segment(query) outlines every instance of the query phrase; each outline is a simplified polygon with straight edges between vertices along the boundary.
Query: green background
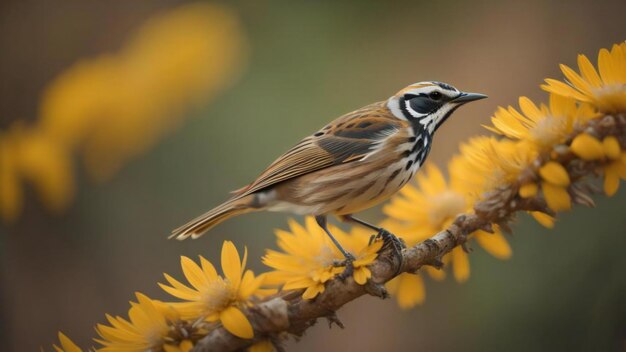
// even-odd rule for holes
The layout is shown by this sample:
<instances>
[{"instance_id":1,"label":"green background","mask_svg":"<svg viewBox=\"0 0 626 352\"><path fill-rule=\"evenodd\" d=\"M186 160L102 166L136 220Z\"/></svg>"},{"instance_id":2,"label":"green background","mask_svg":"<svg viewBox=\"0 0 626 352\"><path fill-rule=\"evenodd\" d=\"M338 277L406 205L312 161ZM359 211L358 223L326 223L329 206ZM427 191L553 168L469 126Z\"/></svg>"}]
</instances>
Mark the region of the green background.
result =
<instances>
[{"instance_id":1,"label":"green background","mask_svg":"<svg viewBox=\"0 0 626 352\"><path fill-rule=\"evenodd\" d=\"M589 54L594 62L598 50L625 39L625 1L529 1L236 1L231 3L242 19L252 49L249 64L241 79L211 104L189 113L189 119L148 153L130 163L108 183L95 186L82 174L76 201L62 216L50 216L29 188L25 212L14 226L0 225L0 339L7 350L30 351L55 343L57 330L62 330L82 346L89 346L94 324L104 321L104 314L124 315L135 290L157 298L167 298L156 285L165 271L180 278L179 255L203 255L216 261L224 238L249 249L251 265L258 271L263 270L260 260L265 248L275 248L273 229L286 226L287 215L270 213L251 214L228 222L197 241L166 241L170 230L226 198L227 192L248 183L279 154L338 115L389 96L410 83L425 80L441 80L464 90L485 93L490 99L461 108L437 134L430 159L442 167L466 137L485 132L482 128L498 105L516 104L519 95L545 101L547 96L538 87L545 77L561 78L557 63L575 64L577 53ZM311 351L394 350L449 351L517 351L540 350L573 351L618 351L626 349L626 210L626 190L609 199L599 195L596 209L577 208L561 216L554 231L545 229L526 216L521 216L510 239L514 253L509 261L496 260L477 247L471 256L471 278L466 284L428 282L426 304L409 311L400 311L393 300L359 299L338 312L347 329L329 329L321 320L297 345L289 344L293 350ZM10 1L0 3L0 130L16 119L35 119L42 88L60 72L79 59L118 49L133 30L153 13L184 3L179 1ZM382 217L379 207L365 213L363 217L374 222Z\"/></svg>"}]
</instances>

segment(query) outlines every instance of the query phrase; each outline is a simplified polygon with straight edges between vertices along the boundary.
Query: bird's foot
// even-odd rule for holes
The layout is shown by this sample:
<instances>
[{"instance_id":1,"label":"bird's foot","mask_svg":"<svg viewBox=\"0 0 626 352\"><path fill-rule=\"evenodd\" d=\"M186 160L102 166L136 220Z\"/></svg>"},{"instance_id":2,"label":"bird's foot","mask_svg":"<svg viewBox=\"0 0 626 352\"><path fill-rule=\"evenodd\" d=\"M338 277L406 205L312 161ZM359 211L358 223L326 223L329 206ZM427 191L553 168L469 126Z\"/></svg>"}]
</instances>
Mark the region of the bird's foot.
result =
<instances>
[{"instance_id":1,"label":"bird's foot","mask_svg":"<svg viewBox=\"0 0 626 352\"><path fill-rule=\"evenodd\" d=\"M381 251L386 248L391 247L394 252L401 252L402 249L406 248L406 244L405 244L404 240L396 236L392 233L388 231L383 228L382 227L376 235L372 235L369 240L370 244L382 238L383 244L383 248L382 246Z\"/></svg>"},{"instance_id":2,"label":"bird's foot","mask_svg":"<svg viewBox=\"0 0 626 352\"><path fill-rule=\"evenodd\" d=\"M378 233L370 238L370 243L379 240L383 240L383 245L379 251L379 256L382 252L388 254L382 259L388 261L392 265L397 265L397 270L395 274L397 274L401 268L403 259L402 254L402 250L406 248L406 245L404 241L390 232L382 228L381 228Z\"/></svg>"},{"instance_id":3,"label":"bird's foot","mask_svg":"<svg viewBox=\"0 0 626 352\"><path fill-rule=\"evenodd\" d=\"M354 271L354 267L353 263L355 260L354 256L348 253L345 259L341 261L336 261L333 265L333 266L338 267L345 267L345 269L338 276L338 277L341 281L345 281L348 278L353 275Z\"/></svg>"}]
</instances>

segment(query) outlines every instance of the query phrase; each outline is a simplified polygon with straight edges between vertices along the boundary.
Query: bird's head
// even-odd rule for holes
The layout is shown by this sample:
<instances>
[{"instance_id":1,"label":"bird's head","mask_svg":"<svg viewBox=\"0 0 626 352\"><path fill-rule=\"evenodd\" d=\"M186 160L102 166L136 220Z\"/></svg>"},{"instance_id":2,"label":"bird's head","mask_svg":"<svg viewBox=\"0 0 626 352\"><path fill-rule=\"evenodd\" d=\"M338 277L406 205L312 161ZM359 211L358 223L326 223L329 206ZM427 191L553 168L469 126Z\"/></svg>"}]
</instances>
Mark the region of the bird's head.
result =
<instances>
[{"instance_id":1,"label":"bird's head","mask_svg":"<svg viewBox=\"0 0 626 352\"><path fill-rule=\"evenodd\" d=\"M398 118L421 124L427 130L432 133L460 106L469 102L485 98L488 96L481 94L463 92L454 87L444 83L433 81L426 81L413 84L401 90L388 100L387 106L392 113Z\"/></svg>"}]
</instances>

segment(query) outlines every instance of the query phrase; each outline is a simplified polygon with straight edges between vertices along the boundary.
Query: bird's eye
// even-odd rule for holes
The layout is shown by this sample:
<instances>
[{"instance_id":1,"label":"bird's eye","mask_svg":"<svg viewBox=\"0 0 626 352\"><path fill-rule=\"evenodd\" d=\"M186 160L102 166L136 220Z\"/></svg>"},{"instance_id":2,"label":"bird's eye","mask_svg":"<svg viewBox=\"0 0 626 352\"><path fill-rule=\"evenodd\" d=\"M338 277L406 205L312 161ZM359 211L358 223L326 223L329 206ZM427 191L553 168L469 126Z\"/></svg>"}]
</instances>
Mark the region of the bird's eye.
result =
<instances>
[{"instance_id":1,"label":"bird's eye","mask_svg":"<svg viewBox=\"0 0 626 352\"><path fill-rule=\"evenodd\" d=\"M431 98L433 100L438 100L442 98L442 94L440 92L436 91L429 93L429 98Z\"/></svg>"}]
</instances>

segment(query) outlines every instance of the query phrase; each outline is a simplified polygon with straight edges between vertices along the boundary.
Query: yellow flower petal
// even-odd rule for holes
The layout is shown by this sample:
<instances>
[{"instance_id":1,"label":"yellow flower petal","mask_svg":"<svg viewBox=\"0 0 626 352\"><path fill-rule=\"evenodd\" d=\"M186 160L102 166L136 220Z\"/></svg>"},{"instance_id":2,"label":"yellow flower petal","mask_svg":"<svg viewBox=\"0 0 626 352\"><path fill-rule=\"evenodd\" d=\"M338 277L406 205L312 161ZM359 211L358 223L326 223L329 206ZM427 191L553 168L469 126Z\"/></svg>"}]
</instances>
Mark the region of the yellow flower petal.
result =
<instances>
[{"instance_id":1,"label":"yellow flower petal","mask_svg":"<svg viewBox=\"0 0 626 352\"><path fill-rule=\"evenodd\" d=\"M453 274L456 281L461 283L467 281L470 275L470 268L469 259L467 255L461 247L457 245L450 254L452 257L452 264Z\"/></svg>"},{"instance_id":2,"label":"yellow flower petal","mask_svg":"<svg viewBox=\"0 0 626 352\"><path fill-rule=\"evenodd\" d=\"M549 182L542 182L542 189L546 202L550 209L557 211L569 210L571 207L571 199L569 194L565 188L553 184Z\"/></svg>"},{"instance_id":3,"label":"yellow flower petal","mask_svg":"<svg viewBox=\"0 0 626 352\"><path fill-rule=\"evenodd\" d=\"M484 231L479 230L479 231L474 232L474 236L480 246L493 256L499 259L508 259L512 256L512 251L510 246L508 242L502 233L498 230L491 234Z\"/></svg>"},{"instance_id":4,"label":"yellow flower petal","mask_svg":"<svg viewBox=\"0 0 626 352\"><path fill-rule=\"evenodd\" d=\"M222 270L224 275L235 288L238 289L241 280L242 272L242 267L241 260L238 253L237 249L231 241L224 241L221 254L221 260Z\"/></svg>"},{"instance_id":5,"label":"yellow flower petal","mask_svg":"<svg viewBox=\"0 0 626 352\"><path fill-rule=\"evenodd\" d=\"M555 94L572 97L578 100L585 102L589 102L593 101L586 95L581 93L574 88L560 81L552 79L546 79L545 82L548 83L540 87L544 90Z\"/></svg>"},{"instance_id":6,"label":"yellow flower petal","mask_svg":"<svg viewBox=\"0 0 626 352\"><path fill-rule=\"evenodd\" d=\"M159 286L164 290L169 293L173 296L185 300L194 300L197 296L197 291L194 290L183 284L169 275L165 273L164 275L166 279L172 287L159 283Z\"/></svg>"},{"instance_id":7,"label":"yellow flower petal","mask_svg":"<svg viewBox=\"0 0 626 352\"><path fill-rule=\"evenodd\" d=\"M445 279L446 275L446 274L445 270L436 268L431 266L427 266L423 269L427 272L430 277L437 281L441 281Z\"/></svg>"},{"instance_id":8,"label":"yellow flower petal","mask_svg":"<svg viewBox=\"0 0 626 352\"><path fill-rule=\"evenodd\" d=\"M551 229L553 228L555 223L555 219L551 216L547 214L540 212L536 211L532 211L533 212L530 212L531 216L538 222L545 227Z\"/></svg>"},{"instance_id":9,"label":"yellow flower petal","mask_svg":"<svg viewBox=\"0 0 626 352\"><path fill-rule=\"evenodd\" d=\"M353 277L356 283L360 285L364 285L371 276L371 271L366 267L361 267L359 268L354 270Z\"/></svg>"},{"instance_id":10,"label":"yellow flower petal","mask_svg":"<svg viewBox=\"0 0 626 352\"><path fill-rule=\"evenodd\" d=\"M62 347L62 351L65 352L82 352L82 351L74 342L61 332L58 332L58 337Z\"/></svg>"},{"instance_id":11,"label":"yellow flower petal","mask_svg":"<svg viewBox=\"0 0 626 352\"><path fill-rule=\"evenodd\" d=\"M164 344L163 346L163 350L166 352L181 352L180 348L176 346L168 344Z\"/></svg>"},{"instance_id":12,"label":"yellow flower petal","mask_svg":"<svg viewBox=\"0 0 626 352\"><path fill-rule=\"evenodd\" d=\"M614 163L608 165L604 170L604 182L603 186L605 194L608 196L612 196L616 193L619 188L620 179L619 174L617 168L618 166Z\"/></svg>"},{"instance_id":13,"label":"yellow flower petal","mask_svg":"<svg viewBox=\"0 0 626 352\"><path fill-rule=\"evenodd\" d=\"M543 179L554 185L564 187L569 185L570 183L569 175L565 169L562 165L558 163L553 161L548 161L544 166L539 169L539 173Z\"/></svg>"},{"instance_id":14,"label":"yellow flower petal","mask_svg":"<svg viewBox=\"0 0 626 352\"><path fill-rule=\"evenodd\" d=\"M248 348L247 352L274 352L275 350L273 345L270 340L266 339L264 339L254 344Z\"/></svg>"},{"instance_id":15,"label":"yellow flower petal","mask_svg":"<svg viewBox=\"0 0 626 352\"><path fill-rule=\"evenodd\" d=\"M591 94L591 88L587 82L572 69L565 65L561 64L560 66L561 70L567 78L578 90L587 95Z\"/></svg>"},{"instance_id":16,"label":"yellow flower petal","mask_svg":"<svg viewBox=\"0 0 626 352\"><path fill-rule=\"evenodd\" d=\"M593 65L585 55L578 55L578 65L582 75L593 87L599 87L603 84L596 70Z\"/></svg>"},{"instance_id":17,"label":"yellow flower petal","mask_svg":"<svg viewBox=\"0 0 626 352\"><path fill-rule=\"evenodd\" d=\"M406 273L403 273L386 284L387 289L388 288L390 293L395 296L399 307L403 309L408 309L413 307L418 304L422 304L424 302L426 293L422 277L418 275Z\"/></svg>"},{"instance_id":18,"label":"yellow flower petal","mask_svg":"<svg viewBox=\"0 0 626 352\"><path fill-rule=\"evenodd\" d=\"M187 257L181 255L181 265L184 274L187 279L192 286L198 290L199 290L208 285L208 281L202 270L194 261Z\"/></svg>"},{"instance_id":19,"label":"yellow flower petal","mask_svg":"<svg viewBox=\"0 0 626 352\"><path fill-rule=\"evenodd\" d=\"M322 284L314 284L316 285L309 286L305 291L302 296L303 299L307 300L315 298L318 294L323 293L325 290L325 286Z\"/></svg>"},{"instance_id":20,"label":"yellow flower petal","mask_svg":"<svg viewBox=\"0 0 626 352\"><path fill-rule=\"evenodd\" d=\"M608 158L612 160L616 160L620 158L621 154L621 150L619 142L614 136L609 136L603 139L602 146L605 154Z\"/></svg>"},{"instance_id":21,"label":"yellow flower petal","mask_svg":"<svg viewBox=\"0 0 626 352\"><path fill-rule=\"evenodd\" d=\"M527 183L529 184L522 185L519 190L519 193L522 198L528 198L536 196L536 195L538 191L538 185L535 183Z\"/></svg>"},{"instance_id":22,"label":"yellow flower petal","mask_svg":"<svg viewBox=\"0 0 626 352\"><path fill-rule=\"evenodd\" d=\"M539 108L528 98L524 96L523 96L519 98L519 104L522 111L527 117L533 121L538 121L542 116L543 115Z\"/></svg>"},{"instance_id":23,"label":"yellow flower petal","mask_svg":"<svg viewBox=\"0 0 626 352\"><path fill-rule=\"evenodd\" d=\"M252 327L246 316L237 307L231 306L220 312L220 320L225 329L234 335L241 338L249 339L254 337L254 332Z\"/></svg>"},{"instance_id":24,"label":"yellow flower petal","mask_svg":"<svg viewBox=\"0 0 626 352\"><path fill-rule=\"evenodd\" d=\"M193 347L193 343L189 340L185 339L187 340L183 340L179 345L179 348L181 352L189 352Z\"/></svg>"},{"instance_id":25,"label":"yellow flower petal","mask_svg":"<svg viewBox=\"0 0 626 352\"><path fill-rule=\"evenodd\" d=\"M604 157L604 152L602 143L594 137L588 134L584 133L577 136L572 142L571 147L572 152L584 160L591 161L600 159Z\"/></svg>"}]
</instances>

